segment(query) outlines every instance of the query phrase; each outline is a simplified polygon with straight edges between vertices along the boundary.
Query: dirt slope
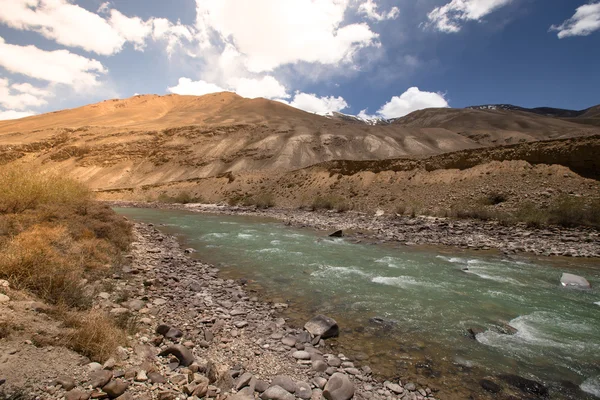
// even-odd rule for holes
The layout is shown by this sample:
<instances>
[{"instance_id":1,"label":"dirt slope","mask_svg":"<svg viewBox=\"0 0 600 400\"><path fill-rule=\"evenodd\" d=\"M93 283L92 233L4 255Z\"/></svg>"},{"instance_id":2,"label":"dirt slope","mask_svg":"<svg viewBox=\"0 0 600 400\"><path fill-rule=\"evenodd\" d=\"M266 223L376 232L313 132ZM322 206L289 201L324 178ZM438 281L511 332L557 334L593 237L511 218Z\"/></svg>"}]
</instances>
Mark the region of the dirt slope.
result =
<instances>
[{"instance_id":1,"label":"dirt slope","mask_svg":"<svg viewBox=\"0 0 600 400\"><path fill-rule=\"evenodd\" d=\"M110 100L77 108L0 123L0 163L21 160L70 174L98 189L140 186L216 176L228 173L289 171L332 160L378 160L407 157L416 158L495 145L598 134L600 128L567 122L546 117L494 111L437 109L419 111L389 124L373 126L355 121L328 118L305 112L278 102L262 99L246 99L232 93L225 92L202 96L144 95L122 100Z\"/></svg>"}]
</instances>

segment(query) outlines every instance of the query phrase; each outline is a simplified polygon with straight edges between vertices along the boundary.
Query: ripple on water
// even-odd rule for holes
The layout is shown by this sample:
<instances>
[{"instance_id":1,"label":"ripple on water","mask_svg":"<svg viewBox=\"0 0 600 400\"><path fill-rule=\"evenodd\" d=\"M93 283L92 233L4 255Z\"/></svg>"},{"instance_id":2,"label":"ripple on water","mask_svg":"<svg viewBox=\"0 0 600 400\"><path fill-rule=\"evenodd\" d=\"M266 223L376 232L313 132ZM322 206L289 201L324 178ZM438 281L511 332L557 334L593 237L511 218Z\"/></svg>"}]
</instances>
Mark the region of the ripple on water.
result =
<instances>
[{"instance_id":1,"label":"ripple on water","mask_svg":"<svg viewBox=\"0 0 600 400\"><path fill-rule=\"evenodd\" d=\"M217 238L215 239L227 237L229 235L226 233L220 233L214 232L216 233L209 233L202 236L203 238L208 239Z\"/></svg>"},{"instance_id":2,"label":"ripple on water","mask_svg":"<svg viewBox=\"0 0 600 400\"><path fill-rule=\"evenodd\" d=\"M238 233L238 238L244 239L249 240L247 239L251 239L255 236L253 234L243 233Z\"/></svg>"},{"instance_id":3,"label":"ripple on water","mask_svg":"<svg viewBox=\"0 0 600 400\"><path fill-rule=\"evenodd\" d=\"M385 257L375 260L376 263L385 264L387 264L388 267L393 268L404 268L404 267L401 262L401 261L394 257L389 256L385 256Z\"/></svg>"},{"instance_id":4,"label":"ripple on water","mask_svg":"<svg viewBox=\"0 0 600 400\"><path fill-rule=\"evenodd\" d=\"M424 287L430 287L439 288L445 286L440 283L436 283L429 281L419 280L413 277L407 276L388 277L380 276L375 277L370 280L374 283L382 284L406 289L419 286Z\"/></svg>"}]
</instances>

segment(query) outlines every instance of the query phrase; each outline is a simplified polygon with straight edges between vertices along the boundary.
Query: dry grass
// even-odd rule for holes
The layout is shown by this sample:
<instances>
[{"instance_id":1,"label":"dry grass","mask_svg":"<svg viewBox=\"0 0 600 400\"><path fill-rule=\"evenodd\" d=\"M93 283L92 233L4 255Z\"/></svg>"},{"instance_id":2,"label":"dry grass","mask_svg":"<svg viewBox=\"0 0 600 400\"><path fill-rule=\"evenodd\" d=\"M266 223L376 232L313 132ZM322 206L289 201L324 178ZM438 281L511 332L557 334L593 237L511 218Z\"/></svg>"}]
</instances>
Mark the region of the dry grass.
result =
<instances>
[{"instance_id":1,"label":"dry grass","mask_svg":"<svg viewBox=\"0 0 600 400\"><path fill-rule=\"evenodd\" d=\"M174 196L171 196L165 193L158 196L157 201L163 203L175 203L179 204L200 203L205 203L205 200L200 196L191 195L188 191L183 191Z\"/></svg>"},{"instance_id":2,"label":"dry grass","mask_svg":"<svg viewBox=\"0 0 600 400\"><path fill-rule=\"evenodd\" d=\"M17 213L36 208L44 204L71 206L82 204L90 200L91 194L87 188L74 180L53 174L36 172L20 166L3 166L0 171L0 213Z\"/></svg>"},{"instance_id":3,"label":"dry grass","mask_svg":"<svg viewBox=\"0 0 600 400\"><path fill-rule=\"evenodd\" d=\"M114 320L101 311L95 310L86 312L68 313L63 317L66 327L70 328L70 332L66 336L66 345L73 350L88 357L93 361L102 362L106 361L114 352L117 347L126 343L127 339L125 331L118 326Z\"/></svg>"},{"instance_id":4,"label":"dry grass","mask_svg":"<svg viewBox=\"0 0 600 400\"><path fill-rule=\"evenodd\" d=\"M317 196L313 201L311 205L312 210L317 210L321 209L330 210L334 210L338 212L344 212L350 210L351 207L347 201L341 197L337 196Z\"/></svg>"},{"instance_id":5,"label":"dry grass","mask_svg":"<svg viewBox=\"0 0 600 400\"><path fill-rule=\"evenodd\" d=\"M0 173L0 273L0 279L8 279L12 287L26 291L55 306L54 316L65 322L69 332L66 342L67 346L95 360L103 360L109 357L117 346L126 343L126 333L118 324L130 329L130 322L114 320L99 311L82 311L90 308L93 294L84 287L85 283L107 276L121 261L121 253L127 249L132 239L131 225L107 207L93 201L90 192L82 185L69 179L12 167L3 167Z\"/></svg>"}]
</instances>

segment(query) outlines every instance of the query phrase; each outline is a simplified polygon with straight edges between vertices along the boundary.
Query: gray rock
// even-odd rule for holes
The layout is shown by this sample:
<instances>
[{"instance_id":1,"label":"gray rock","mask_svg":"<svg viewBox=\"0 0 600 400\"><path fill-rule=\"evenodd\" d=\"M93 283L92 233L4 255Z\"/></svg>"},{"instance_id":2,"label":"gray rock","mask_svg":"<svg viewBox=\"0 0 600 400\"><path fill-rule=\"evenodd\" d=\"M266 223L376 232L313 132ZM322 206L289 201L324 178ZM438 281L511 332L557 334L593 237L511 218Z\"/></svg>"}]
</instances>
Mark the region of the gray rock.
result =
<instances>
[{"instance_id":1,"label":"gray rock","mask_svg":"<svg viewBox=\"0 0 600 400\"><path fill-rule=\"evenodd\" d=\"M110 382L102 388L102 392L103 391L108 394L109 398L115 398L120 396L126 391L129 386L129 383L119 379L115 379Z\"/></svg>"},{"instance_id":2,"label":"gray rock","mask_svg":"<svg viewBox=\"0 0 600 400\"><path fill-rule=\"evenodd\" d=\"M173 355L179 360L179 364L186 367L190 365L194 362L194 357L192 353L189 349L182 345L173 345L168 347L157 355L160 356Z\"/></svg>"},{"instance_id":3,"label":"gray rock","mask_svg":"<svg viewBox=\"0 0 600 400\"><path fill-rule=\"evenodd\" d=\"M393 383L388 383L386 386L388 389L397 394L401 394L405 391L404 390L400 385Z\"/></svg>"},{"instance_id":4,"label":"gray rock","mask_svg":"<svg viewBox=\"0 0 600 400\"><path fill-rule=\"evenodd\" d=\"M240 391L232 396L227 398L233 400L254 400L254 396L252 391L248 388L245 388L241 391Z\"/></svg>"},{"instance_id":5,"label":"gray rock","mask_svg":"<svg viewBox=\"0 0 600 400\"><path fill-rule=\"evenodd\" d=\"M340 367L342 364L342 360L337 357L333 356L328 359L327 364L332 367Z\"/></svg>"},{"instance_id":6,"label":"gray rock","mask_svg":"<svg viewBox=\"0 0 600 400\"><path fill-rule=\"evenodd\" d=\"M76 384L75 380L69 377L65 376L59 376L52 384L53 386L58 385L60 385L64 390L69 391L75 388Z\"/></svg>"},{"instance_id":7,"label":"gray rock","mask_svg":"<svg viewBox=\"0 0 600 400\"><path fill-rule=\"evenodd\" d=\"M311 354L306 351L297 351L292 354L292 357L298 360L310 360L311 356Z\"/></svg>"},{"instance_id":8,"label":"gray rock","mask_svg":"<svg viewBox=\"0 0 600 400\"><path fill-rule=\"evenodd\" d=\"M320 360L316 360L312 361L312 369L317 372L324 372L326 371L328 367L326 363L324 361Z\"/></svg>"},{"instance_id":9,"label":"gray rock","mask_svg":"<svg viewBox=\"0 0 600 400\"><path fill-rule=\"evenodd\" d=\"M175 341L183 336L183 332L176 328L171 328L164 334L165 338Z\"/></svg>"},{"instance_id":10,"label":"gray rock","mask_svg":"<svg viewBox=\"0 0 600 400\"><path fill-rule=\"evenodd\" d=\"M323 395L327 400L347 400L351 399L354 395L354 385L345 374L339 373L334 373L328 381L324 388Z\"/></svg>"},{"instance_id":11,"label":"gray rock","mask_svg":"<svg viewBox=\"0 0 600 400\"><path fill-rule=\"evenodd\" d=\"M265 381L261 380L257 380L255 386L255 390L260 393L261 393L267 390L269 386L269 383Z\"/></svg>"},{"instance_id":12,"label":"gray rock","mask_svg":"<svg viewBox=\"0 0 600 400\"><path fill-rule=\"evenodd\" d=\"M162 383L166 383L167 381L165 377L159 373L155 372L149 372L148 371L147 376L152 383L156 383L160 384Z\"/></svg>"},{"instance_id":13,"label":"gray rock","mask_svg":"<svg viewBox=\"0 0 600 400\"><path fill-rule=\"evenodd\" d=\"M65 400L87 400L89 399L91 394L77 389L75 389L67 392L64 396Z\"/></svg>"},{"instance_id":14,"label":"gray rock","mask_svg":"<svg viewBox=\"0 0 600 400\"><path fill-rule=\"evenodd\" d=\"M283 388L279 386L275 385L270 387L265 391L261 394L260 398L264 400L295 400L295 396Z\"/></svg>"},{"instance_id":15,"label":"gray rock","mask_svg":"<svg viewBox=\"0 0 600 400\"><path fill-rule=\"evenodd\" d=\"M338 230L328 235L330 237L343 237L343 230Z\"/></svg>"},{"instance_id":16,"label":"gray rock","mask_svg":"<svg viewBox=\"0 0 600 400\"><path fill-rule=\"evenodd\" d=\"M90 376L90 382L89 384L94 388L102 387L106 385L113 377L113 372L112 372L108 370L102 370L100 371L96 371L91 373Z\"/></svg>"},{"instance_id":17,"label":"gray rock","mask_svg":"<svg viewBox=\"0 0 600 400\"><path fill-rule=\"evenodd\" d=\"M311 386L308 383L300 381L296 383L296 389L295 393L296 397L307 400L311 398L312 392Z\"/></svg>"},{"instance_id":18,"label":"gray rock","mask_svg":"<svg viewBox=\"0 0 600 400\"><path fill-rule=\"evenodd\" d=\"M404 388L407 390L411 391L415 391L416 389L416 385L414 383L410 382L406 384L405 383Z\"/></svg>"},{"instance_id":19,"label":"gray rock","mask_svg":"<svg viewBox=\"0 0 600 400\"><path fill-rule=\"evenodd\" d=\"M312 381L313 384L317 387L321 389L323 389L327 383L327 379L326 379L322 377L315 377Z\"/></svg>"},{"instance_id":20,"label":"gray rock","mask_svg":"<svg viewBox=\"0 0 600 400\"><path fill-rule=\"evenodd\" d=\"M278 386L286 390L287 392L294 393L296 389L296 385L292 378L286 375L278 375L274 377L272 381L271 386Z\"/></svg>"},{"instance_id":21,"label":"gray rock","mask_svg":"<svg viewBox=\"0 0 600 400\"><path fill-rule=\"evenodd\" d=\"M251 373L245 372L247 373L242 374L237 380L235 384L235 389L238 391L243 388L249 385L250 381L252 380L253 376Z\"/></svg>"},{"instance_id":22,"label":"gray rock","mask_svg":"<svg viewBox=\"0 0 600 400\"><path fill-rule=\"evenodd\" d=\"M580 276L568 273L563 273L561 277L561 285L565 287L577 288L584 289L590 289L591 287L590 283L584 278Z\"/></svg>"},{"instance_id":23,"label":"gray rock","mask_svg":"<svg viewBox=\"0 0 600 400\"><path fill-rule=\"evenodd\" d=\"M292 347L296 345L297 340L295 337L291 336L286 336L288 337L285 337L281 340L283 344L287 346Z\"/></svg>"},{"instance_id":24,"label":"gray rock","mask_svg":"<svg viewBox=\"0 0 600 400\"><path fill-rule=\"evenodd\" d=\"M319 336L324 339L337 336L339 333L339 328L337 322L333 319L324 315L319 314L306 323L304 327L311 335L315 336Z\"/></svg>"},{"instance_id":25,"label":"gray rock","mask_svg":"<svg viewBox=\"0 0 600 400\"><path fill-rule=\"evenodd\" d=\"M133 299L135 300L132 300L127 303L127 307L131 310L138 311L145 307L145 303L143 300L137 299Z\"/></svg>"}]
</instances>

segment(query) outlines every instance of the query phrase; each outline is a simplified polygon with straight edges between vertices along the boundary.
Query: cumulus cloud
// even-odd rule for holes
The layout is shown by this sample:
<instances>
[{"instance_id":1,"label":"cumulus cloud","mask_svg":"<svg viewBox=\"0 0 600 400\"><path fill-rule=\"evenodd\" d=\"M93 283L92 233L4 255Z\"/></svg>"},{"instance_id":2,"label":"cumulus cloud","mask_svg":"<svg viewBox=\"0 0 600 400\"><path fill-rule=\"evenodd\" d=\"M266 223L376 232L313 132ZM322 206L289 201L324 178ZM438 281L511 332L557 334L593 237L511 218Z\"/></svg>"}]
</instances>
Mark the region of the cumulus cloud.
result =
<instances>
[{"instance_id":1,"label":"cumulus cloud","mask_svg":"<svg viewBox=\"0 0 600 400\"><path fill-rule=\"evenodd\" d=\"M428 13L428 22L425 26L431 26L439 31L447 33L455 33L460 31L465 21L480 21L486 16L500 8L505 6L512 2L512 0L453 0L443 6L437 7Z\"/></svg>"},{"instance_id":2,"label":"cumulus cloud","mask_svg":"<svg viewBox=\"0 0 600 400\"><path fill-rule=\"evenodd\" d=\"M52 96L51 92L47 90L35 87L28 83L14 84L10 85L9 80L5 78L0 78L0 103L3 107L15 110L22 110L31 107L38 107L47 104L46 98Z\"/></svg>"},{"instance_id":3,"label":"cumulus cloud","mask_svg":"<svg viewBox=\"0 0 600 400\"><path fill-rule=\"evenodd\" d=\"M45 37L65 46L78 47L88 51L103 55L110 55L119 52L126 40L104 18L77 5L71 4L65 0L0 0L0 21L12 28L37 32Z\"/></svg>"},{"instance_id":4,"label":"cumulus cloud","mask_svg":"<svg viewBox=\"0 0 600 400\"><path fill-rule=\"evenodd\" d=\"M11 72L54 83L70 85L78 89L98 85L98 76L107 72L106 68L97 60L84 57L65 50L46 51L31 45L27 46L14 45L6 43L4 39L0 36L0 65Z\"/></svg>"},{"instance_id":5,"label":"cumulus cloud","mask_svg":"<svg viewBox=\"0 0 600 400\"><path fill-rule=\"evenodd\" d=\"M252 98L263 97L269 99L278 99L291 97L287 93L285 87L277 80L271 76L265 76L259 79L255 78L247 78L233 79L230 81L230 85L236 93L243 97Z\"/></svg>"},{"instance_id":6,"label":"cumulus cloud","mask_svg":"<svg viewBox=\"0 0 600 400\"><path fill-rule=\"evenodd\" d=\"M29 116L35 115L35 113L30 111L24 111L6 110L4 111L0 110L0 120L10 120L28 117Z\"/></svg>"},{"instance_id":7,"label":"cumulus cloud","mask_svg":"<svg viewBox=\"0 0 600 400\"><path fill-rule=\"evenodd\" d=\"M299 92L296 92L292 101L288 104L293 107L301 109L305 111L322 115L334 112L339 112L348 107L347 102L340 96L336 97L332 96L328 96L320 97L315 94Z\"/></svg>"},{"instance_id":8,"label":"cumulus cloud","mask_svg":"<svg viewBox=\"0 0 600 400\"><path fill-rule=\"evenodd\" d=\"M231 0L196 0L197 10L196 28L203 47L210 47L211 33L215 33L220 40L234 46L245 58L245 65L251 73L271 71L281 65L295 63L302 61L311 63L334 64L351 60L355 52L362 47L378 45L377 36L366 23L356 23L343 25L345 13L349 6L349 0L257 0L252 2Z\"/></svg>"},{"instance_id":9,"label":"cumulus cloud","mask_svg":"<svg viewBox=\"0 0 600 400\"><path fill-rule=\"evenodd\" d=\"M558 31L557 36L561 39L566 37L579 36L585 36L589 35L595 31L600 30L600 2L591 3L583 5L577 8L574 15L559 25L553 25L550 27L550 31Z\"/></svg>"},{"instance_id":10,"label":"cumulus cloud","mask_svg":"<svg viewBox=\"0 0 600 400\"><path fill-rule=\"evenodd\" d=\"M377 11L378 7L374 0L368 0L358 6L358 10L359 14L364 14L370 19L377 21L381 21L386 20L395 19L399 16L400 12L398 7L392 7L387 13L383 12L381 13Z\"/></svg>"},{"instance_id":11,"label":"cumulus cloud","mask_svg":"<svg viewBox=\"0 0 600 400\"><path fill-rule=\"evenodd\" d=\"M145 47L148 38L166 41L169 54L184 38L191 41L194 37L191 29L179 22L175 24L164 18L151 18L145 21L136 16L130 17L115 9L111 9L109 2L102 3L97 12L103 15L89 11L84 8L65 0L0 0L0 22L14 29L37 32L47 38L65 46L81 48L87 51L106 56L114 55L122 50L125 43L132 43L136 50L142 51Z\"/></svg>"},{"instance_id":12,"label":"cumulus cloud","mask_svg":"<svg viewBox=\"0 0 600 400\"><path fill-rule=\"evenodd\" d=\"M180 77L177 85L172 87L168 87L169 92L181 95L194 95L199 96L211 93L226 91L226 90L217 85L202 80L194 81L188 78Z\"/></svg>"},{"instance_id":13,"label":"cumulus cloud","mask_svg":"<svg viewBox=\"0 0 600 400\"><path fill-rule=\"evenodd\" d=\"M365 120L377 118L383 118L387 119L398 118L417 110L429 108L441 108L450 107L443 94L433 92L421 91L416 87L412 87L399 96L394 96L377 111L376 115L369 115L366 109L361 111L358 116Z\"/></svg>"}]
</instances>

